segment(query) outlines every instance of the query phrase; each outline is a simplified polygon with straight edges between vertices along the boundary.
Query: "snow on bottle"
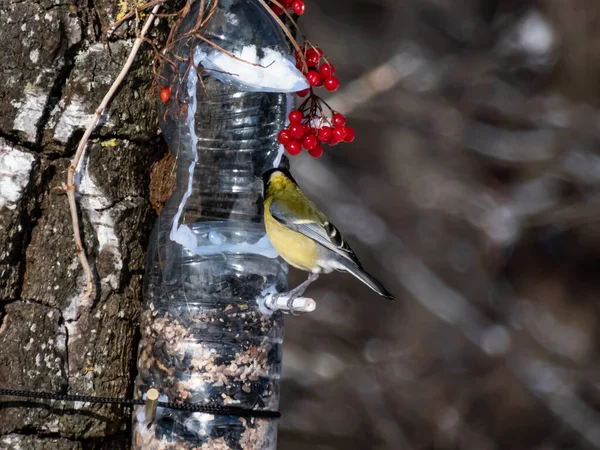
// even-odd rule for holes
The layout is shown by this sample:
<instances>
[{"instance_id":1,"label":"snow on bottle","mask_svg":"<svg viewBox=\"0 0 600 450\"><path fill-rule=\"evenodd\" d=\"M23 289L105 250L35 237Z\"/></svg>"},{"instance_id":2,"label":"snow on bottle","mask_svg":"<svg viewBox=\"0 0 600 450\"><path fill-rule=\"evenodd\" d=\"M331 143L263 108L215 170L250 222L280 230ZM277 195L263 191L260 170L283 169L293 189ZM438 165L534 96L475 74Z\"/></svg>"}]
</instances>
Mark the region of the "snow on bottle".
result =
<instances>
[{"instance_id":1,"label":"snow on bottle","mask_svg":"<svg viewBox=\"0 0 600 450\"><path fill-rule=\"evenodd\" d=\"M158 389L162 401L276 410L279 402L278 381L280 373L283 324L281 312L266 313L259 300L266 292L285 291L287 267L278 257L266 236L262 219L262 172L279 165L284 150L277 141L277 133L284 126L293 102L291 93L307 87L306 80L296 68L284 33L257 0L220 0L200 35L230 53L224 53L197 36L195 32L201 1L196 0L177 32L175 48L165 55L171 61L164 64L161 75L160 128L177 162L177 185L156 223L149 242L145 279L136 388L139 398L152 387ZM276 423L271 420L212 415L159 408L152 423L146 423L143 406L134 413L134 449L276 449ZM210 11L214 3L206 1L206 10Z\"/></svg>"}]
</instances>

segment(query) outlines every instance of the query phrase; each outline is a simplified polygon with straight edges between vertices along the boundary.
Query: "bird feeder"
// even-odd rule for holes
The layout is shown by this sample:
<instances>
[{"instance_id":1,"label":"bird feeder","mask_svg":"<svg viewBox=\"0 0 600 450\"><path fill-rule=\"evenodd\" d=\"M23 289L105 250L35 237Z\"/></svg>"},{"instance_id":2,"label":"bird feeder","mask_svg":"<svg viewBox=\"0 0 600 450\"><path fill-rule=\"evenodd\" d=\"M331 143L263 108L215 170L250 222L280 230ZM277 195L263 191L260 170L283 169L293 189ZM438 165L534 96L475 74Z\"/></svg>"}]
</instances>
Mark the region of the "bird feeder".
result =
<instances>
[{"instance_id":1,"label":"bird feeder","mask_svg":"<svg viewBox=\"0 0 600 450\"><path fill-rule=\"evenodd\" d=\"M284 32L257 0L221 0L214 2L196 0L178 28L160 74L159 122L162 134L176 160L177 185L151 232L145 277L136 387L138 397L152 389L160 391L160 401L207 405L235 406L251 410L278 410L283 326L282 313L268 301L272 294L286 290L287 266L278 257L265 234L262 218L262 172L279 165L284 151L276 138L293 106L292 92L307 88L305 77L296 69ZM162 449L224 448L261 450L276 448L276 422L268 419L227 416L158 408L149 416L141 405L134 415L134 449Z\"/></svg>"}]
</instances>

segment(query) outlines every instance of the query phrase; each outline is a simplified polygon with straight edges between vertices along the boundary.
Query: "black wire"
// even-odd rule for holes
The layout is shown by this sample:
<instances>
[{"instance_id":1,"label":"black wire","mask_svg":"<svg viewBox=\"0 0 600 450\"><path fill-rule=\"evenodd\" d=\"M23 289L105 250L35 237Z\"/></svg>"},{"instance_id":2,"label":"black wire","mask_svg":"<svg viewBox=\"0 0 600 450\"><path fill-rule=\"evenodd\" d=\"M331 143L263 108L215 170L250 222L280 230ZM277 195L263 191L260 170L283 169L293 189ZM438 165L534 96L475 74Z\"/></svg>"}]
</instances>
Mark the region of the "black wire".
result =
<instances>
[{"instance_id":1,"label":"black wire","mask_svg":"<svg viewBox=\"0 0 600 450\"><path fill-rule=\"evenodd\" d=\"M279 411L261 410L257 410L234 406L214 405L203 405L187 403L182 403L164 402L158 401L156 405L169 409L204 413L213 415L243 417L252 417L259 418L277 419L282 416ZM123 398L101 397L62 394L49 392L39 392L5 389L0 388L0 396L9 396L75 402L84 402L100 404L144 405L146 401L142 399Z\"/></svg>"}]
</instances>

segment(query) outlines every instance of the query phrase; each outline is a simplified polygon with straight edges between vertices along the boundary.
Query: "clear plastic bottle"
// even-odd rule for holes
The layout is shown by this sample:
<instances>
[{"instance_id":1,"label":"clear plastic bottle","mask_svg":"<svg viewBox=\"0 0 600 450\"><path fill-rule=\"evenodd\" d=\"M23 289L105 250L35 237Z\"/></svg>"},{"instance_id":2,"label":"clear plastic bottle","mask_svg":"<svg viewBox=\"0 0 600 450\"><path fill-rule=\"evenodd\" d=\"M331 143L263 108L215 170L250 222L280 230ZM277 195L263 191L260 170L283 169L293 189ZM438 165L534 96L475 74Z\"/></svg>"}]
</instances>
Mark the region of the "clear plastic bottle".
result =
<instances>
[{"instance_id":1,"label":"clear plastic bottle","mask_svg":"<svg viewBox=\"0 0 600 450\"><path fill-rule=\"evenodd\" d=\"M282 152L276 138L279 130L284 127L292 100L290 94L279 92L255 92L226 74L205 70L197 76L197 63L215 48L189 33L197 22L200 0L196 0L178 32L178 44L164 67L161 83L172 88L170 102L160 105L160 127L171 151L177 159L177 186L154 227L148 249L138 362L137 395L142 396L149 388L157 388L167 401L240 406L248 408L277 410L283 324L281 313L263 314L256 301L268 290L285 291L287 266L277 257L266 236L262 219L262 172L279 164ZM144 421L143 408L138 408L134 417L134 449L276 449L276 423L265 419L245 419L159 409L156 419L150 425ZM290 54L284 34L259 3L252 0L220 0L202 35L229 52L241 52L248 44ZM194 56L196 65L189 65L190 54ZM206 1L207 10L211 10L212 2Z\"/></svg>"}]
</instances>

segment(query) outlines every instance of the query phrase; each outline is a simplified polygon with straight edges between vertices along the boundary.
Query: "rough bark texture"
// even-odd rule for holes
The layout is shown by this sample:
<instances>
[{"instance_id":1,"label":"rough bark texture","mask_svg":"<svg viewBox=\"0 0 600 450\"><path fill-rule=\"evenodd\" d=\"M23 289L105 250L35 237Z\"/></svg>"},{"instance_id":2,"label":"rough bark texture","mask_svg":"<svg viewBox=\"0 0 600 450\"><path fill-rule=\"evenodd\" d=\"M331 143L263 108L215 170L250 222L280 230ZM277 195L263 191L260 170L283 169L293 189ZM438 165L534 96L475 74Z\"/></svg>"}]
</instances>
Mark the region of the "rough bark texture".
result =
<instances>
[{"instance_id":1,"label":"rough bark texture","mask_svg":"<svg viewBox=\"0 0 600 450\"><path fill-rule=\"evenodd\" d=\"M66 197L61 187L66 181L66 171L84 127L123 64L131 47L133 33L125 27L107 46L100 43L100 31L113 21L119 9L116 0L74 2L0 0L0 42L6 43L0 63L0 185L3 189L0 206L0 388L39 390L75 394L120 397L132 394L137 344L137 325L146 237L155 215L148 201L151 167L163 155L163 146L157 135L155 101L150 92L152 77L150 62L153 56L146 47L102 119L102 126L95 131L79 181L84 240L96 277L97 297L82 302L83 277L74 249L70 216ZM126 449L130 441L130 410L121 407L53 402L21 401L8 397L0 399L0 449Z\"/></svg>"}]
</instances>

